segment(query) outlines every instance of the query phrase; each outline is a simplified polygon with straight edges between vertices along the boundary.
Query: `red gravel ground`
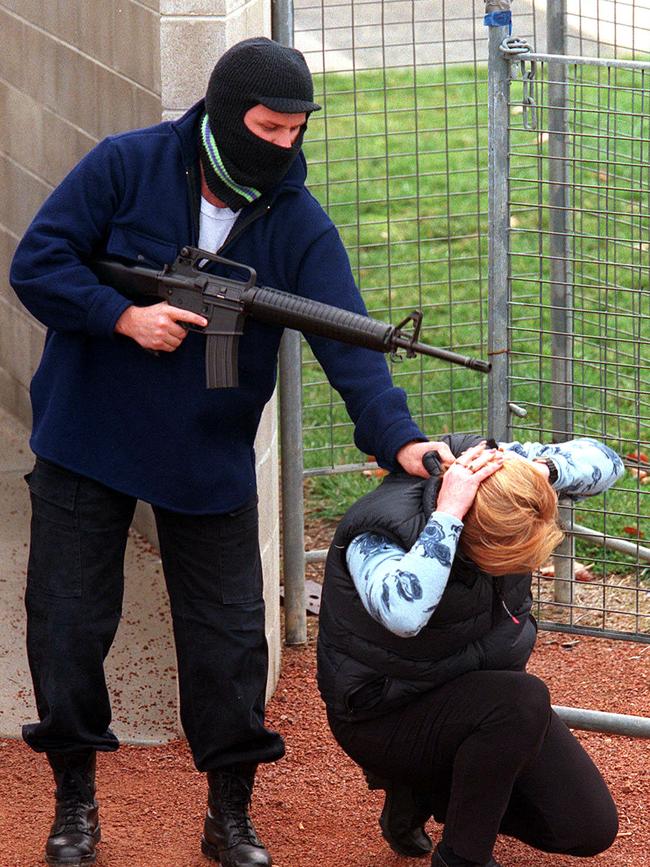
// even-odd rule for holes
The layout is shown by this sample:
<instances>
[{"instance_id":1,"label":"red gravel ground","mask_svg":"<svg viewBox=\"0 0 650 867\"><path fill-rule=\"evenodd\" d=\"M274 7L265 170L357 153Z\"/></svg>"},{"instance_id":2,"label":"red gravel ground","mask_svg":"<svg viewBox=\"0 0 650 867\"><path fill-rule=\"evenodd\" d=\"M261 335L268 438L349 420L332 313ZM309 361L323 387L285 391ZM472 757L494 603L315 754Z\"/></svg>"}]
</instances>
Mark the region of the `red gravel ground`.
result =
<instances>
[{"instance_id":1,"label":"red gravel ground","mask_svg":"<svg viewBox=\"0 0 650 867\"><path fill-rule=\"evenodd\" d=\"M367 791L357 767L343 754L330 736L315 682L315 648L316 620L310 617L308 646L285 649L281 681L268 709L268 723L282 732L287 742L287 758L260 770L253 811L258 830L273 854L275 867L404 867L429 864L428 859L404 859L392 853L381 838L376 821L382 804L381 793ZM185 742L180 741L153 748L123 747L116 754L99 757L98 784L104 837L97 862L100 867L208 867L198 845L206 794L204 779L193 768ZM550 687L554 703L650 716L649 687L650 646L646 645L541 632L529 669L544 678ZM647 867L650 863L650 778L648 741L579 732L578 736L599 765L613 791L620 813L620 836L610 850L597 858L580 860L539 853L505 837L499 841L495 854L504 867L578 867ZM43 863L41 853L52 816L51 779L45 760L16 741L0 741L0 867L30 867ZM437 837L440 830L431 824L432 836Z\"/></svg>"}]
</instances>

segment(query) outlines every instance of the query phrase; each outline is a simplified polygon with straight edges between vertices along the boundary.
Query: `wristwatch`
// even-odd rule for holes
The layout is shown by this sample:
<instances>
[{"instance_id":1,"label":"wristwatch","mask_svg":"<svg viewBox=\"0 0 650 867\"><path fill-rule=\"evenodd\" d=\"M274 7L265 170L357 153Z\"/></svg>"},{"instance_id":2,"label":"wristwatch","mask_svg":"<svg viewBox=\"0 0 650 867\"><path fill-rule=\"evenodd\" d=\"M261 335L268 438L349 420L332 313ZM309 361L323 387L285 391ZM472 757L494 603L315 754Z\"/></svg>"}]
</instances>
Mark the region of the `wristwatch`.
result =
<instances>
[{"instance_id":1,"label":"wristwatch","mask_svg":"<svg viewBox=\"0 0 650 867\"><path fill-rule=\"evenodd\" d=\"M535 461L544 463L548 466L549 473L548 482L552 485L557 481L559 476L557 466L552 459L545 457L537 458L536 457Z\"/></svg>"}]
</instances>

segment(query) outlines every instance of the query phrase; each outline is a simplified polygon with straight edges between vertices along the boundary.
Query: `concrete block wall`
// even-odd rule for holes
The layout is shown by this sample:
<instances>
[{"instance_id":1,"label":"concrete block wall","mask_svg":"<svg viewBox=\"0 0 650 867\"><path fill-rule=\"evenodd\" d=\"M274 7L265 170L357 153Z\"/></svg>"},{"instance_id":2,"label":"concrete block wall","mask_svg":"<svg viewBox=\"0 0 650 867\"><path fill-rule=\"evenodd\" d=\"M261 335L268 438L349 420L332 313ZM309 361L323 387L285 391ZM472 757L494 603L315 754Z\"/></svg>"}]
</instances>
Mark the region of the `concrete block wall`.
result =
<instances>
[{"instance_id":1,"label":"concrete block wall","mask_svg":"<svg viewBox=\"0 0 650 867\"><path fill-rule=\"evenodd\" d=\"M229 46L249 36L258 35L271 36L271 0L175 0L160 0L161 21L160 30L161 62L161 93L164 116L174 115L201 97L215 61Z\"/></svg>"},{"instance_id":2,"label":"concrete block wall","mask_svg":"<svg viewBox=\"0 0 650 867\"><path fill-rule=\"evenodd\" d=\"M61 0L0 0L0 152L0 265L0 402L27 425L30 417L28 390L32 372L40 354L45 330L25 313L9 288L6 276L13 249L39 206L52 189L95 143L111 132L156 123L161 117L160 40L160 17L157 0L103 0L102 4Z\"/></svg>"},{"instance_id":3,"label":"concrete block wall","mask_svg":"<svg viewBox=\"0 0 650 867\"><path fill-rule=\"evenodd\" d=\"M101 4L84 0L0 0L0 201L0 406L27 428L30 422L29 382L40 357L45 329L24 311L10 289L7 274L14 248L46 195L96 142L108 134L176 117L203 95L208 76L218 56L231 44L249 35L271 35L271 0L102 0ZM278 476L276 408L274 400L264 415L257 442L262 544L267 598L267 631L271 660L270 693L276 684L280 661ZM152 675L150 689L144 682L120 710L118 732L127 739L151 741L179 728L162 708L158 727L152 717L139 717L134 702L150 701L153 705L161 688L167 693L174 676L168 667ZM122 682L135 661L129 651L134 637L120 631L109 664L110 676ZM155 542L151 509L138 507L137 528ZM151 614L159 617L160 592L155 588L148 591ZM157 638L172 647L168 622L166 634ZM145 618L140 597L132 601ZM21 644L21 635L12 636L11 646ZM128 608L123 619L133 627ZM0 693L0 706L8 700L5 692Z\"/></svg>"}]
</instances>

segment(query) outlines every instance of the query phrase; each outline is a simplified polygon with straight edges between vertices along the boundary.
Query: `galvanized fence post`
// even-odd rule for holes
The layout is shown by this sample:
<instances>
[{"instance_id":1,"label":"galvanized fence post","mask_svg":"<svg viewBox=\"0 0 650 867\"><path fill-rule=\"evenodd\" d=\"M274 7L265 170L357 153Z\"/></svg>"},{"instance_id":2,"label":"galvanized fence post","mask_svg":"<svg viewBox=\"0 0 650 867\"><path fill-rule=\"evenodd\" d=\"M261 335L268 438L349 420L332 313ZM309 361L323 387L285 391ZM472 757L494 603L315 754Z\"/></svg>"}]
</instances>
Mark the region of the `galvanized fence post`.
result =
<instances>
[{"instance_id":1,"label":"galvanized fence post","mask_svg":"<svg viewBox=\"0 0 650 867\"><path fill-rule=\"evenodd\" d=\"M498 440L507 440L509 423L509 397L508 312L509 290L509 203L508 187L509 167L509 120L510 64L499 48L510 31L509 23L500 23L509 12L510 2L486 2L486 23L489 27L488 85L488 338L489 358L492 364L488 385L488 435Z\"/></svg>"},{"instance_id":2,"label":"galvanized fence post","mask_svg":"<svg viewBox=\"0 0 650 867\"><path fill-rule=\"evenodd\" d=\"M286 331L282 340L279 363L280 395L282 538L285 618L285 642L290 645L306 643L307 638L305 580L304 504L303 481L302 400L301 351L300 334L294 331ZM272 0L272 30L274 39L286 45L293 45L293 0Z\"/></svg>"},{"instance_id":3,"label":"galvanized fence post","mask_svg":"<svg viewBox=\"0 0 650 867\"><path fill-rule=\"evenodd\" d=\"M573 296L571 282L570 251L570 199L568 151L568 97L567 64L553 60L548 62L548 125L549 229L552 371L552 433L554 442L565 441L573 435ZM575 545L573 537L569 534L556 550L554 557L554 597L557 602L570 605L573 597L573 568ZM547 6L547 52L552 55L567 55L566 0L557 0ZM567 498L560 500L560 520L565 525L572 523L572 505Z\"/></svg>"}]
</instances>

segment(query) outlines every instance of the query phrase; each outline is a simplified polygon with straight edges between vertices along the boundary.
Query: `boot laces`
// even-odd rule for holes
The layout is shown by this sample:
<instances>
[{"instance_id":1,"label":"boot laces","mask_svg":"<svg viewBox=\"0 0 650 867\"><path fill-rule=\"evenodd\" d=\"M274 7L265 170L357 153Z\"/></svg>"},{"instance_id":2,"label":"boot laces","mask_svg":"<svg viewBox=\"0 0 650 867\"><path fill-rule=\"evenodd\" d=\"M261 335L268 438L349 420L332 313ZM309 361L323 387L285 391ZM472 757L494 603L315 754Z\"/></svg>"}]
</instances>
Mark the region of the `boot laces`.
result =
<instances>
[{"instance_id":1,"label":"boot laces","mask_svg":"<svg viewBox=\"0 0 650 867\"><path fill-rule=\"evenodd\" d=\"M85 816L85 811L82 813L83 806L77 801L65 801L63 807L59 820L56 824L55 832L59 834L73 831L83 833L87 831L87 824Z\"/></svg>"},{"instance_id":2,"label":"boot laces","mask_svg":"<svg viewBox=\"0 0 650 867\"><path fill-rule=\"evenodd\" d=\"M57 798L57 810L56 833L63 833L69 831L87 832L87 821L86 812L89 806L94 806L94 799L93 794L82 774L66 769Z\"/></svg>"},{"instance_id":3,"label":"boot laces","mask_svg":"<svg viewBox=\"0 0 650 867\"><path fill-rule=\"evenodd\" d=\"M261 845L249 814L249 808L251 801L251 791L242 780L232 775L225 773L221 776L218 795L220 807L225 819L230 820L233 833L232 837L233 845L243 842L257 846Z\"/></svg>"}]
</instances>

